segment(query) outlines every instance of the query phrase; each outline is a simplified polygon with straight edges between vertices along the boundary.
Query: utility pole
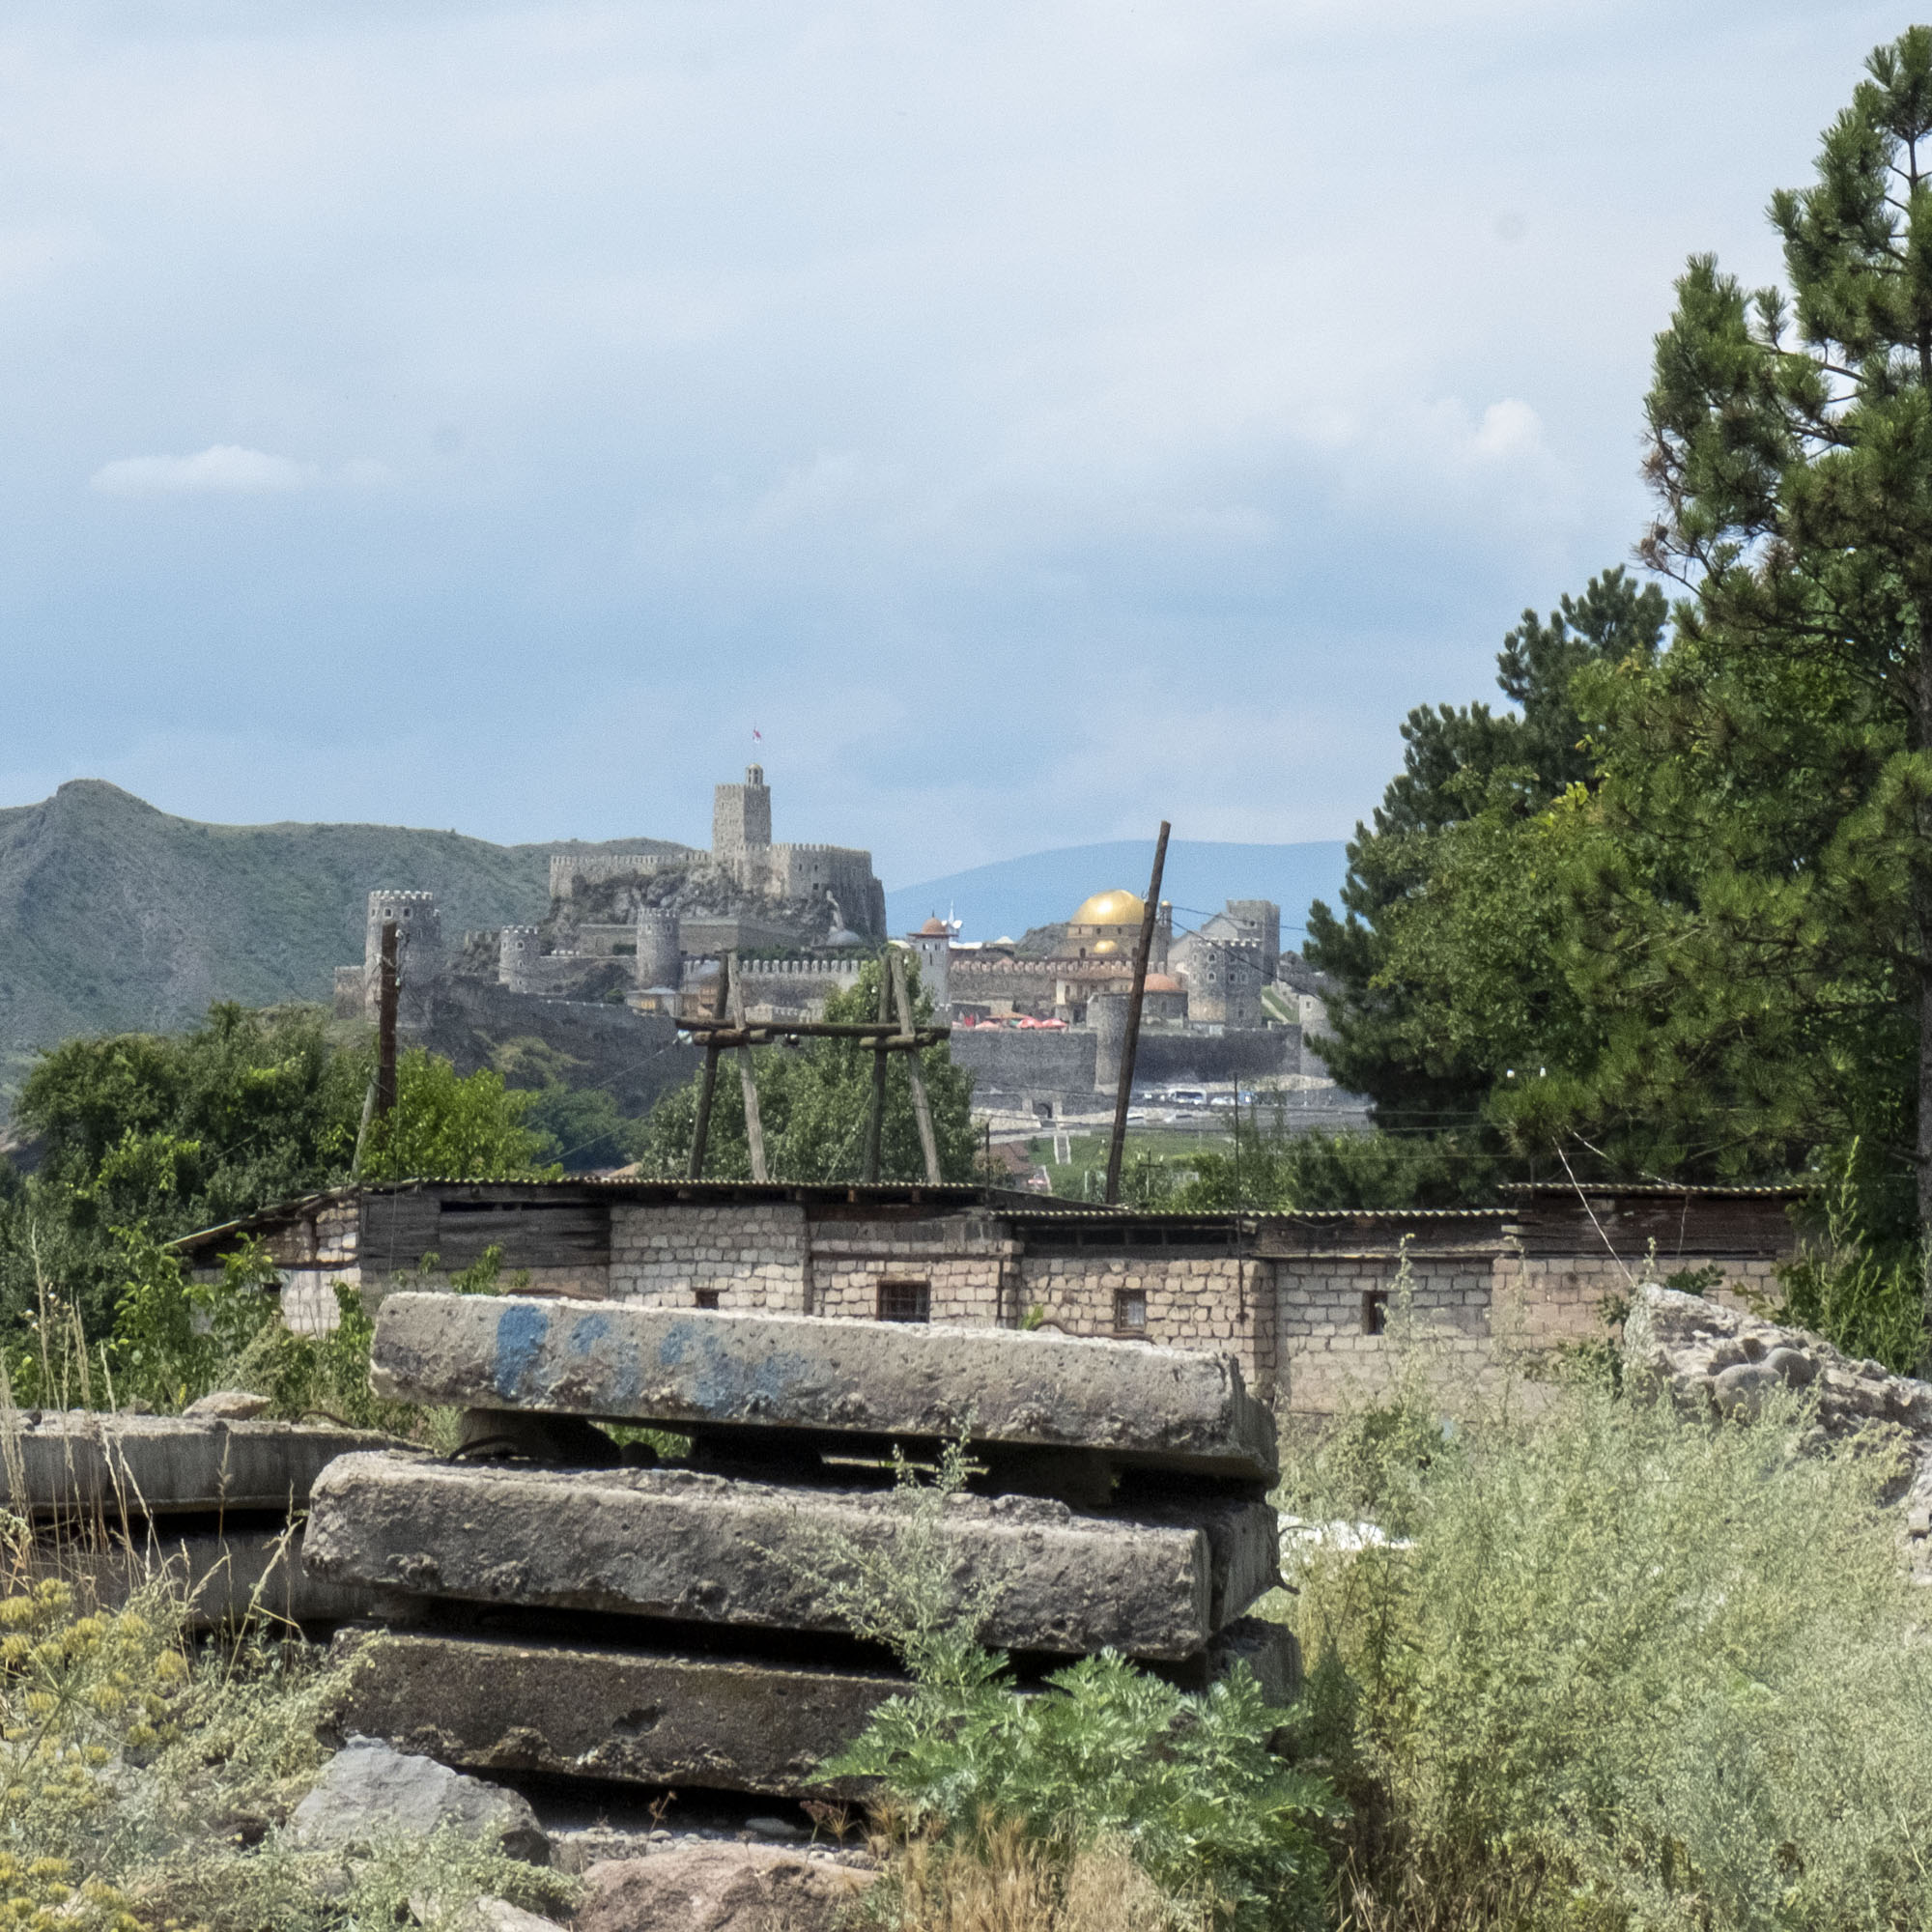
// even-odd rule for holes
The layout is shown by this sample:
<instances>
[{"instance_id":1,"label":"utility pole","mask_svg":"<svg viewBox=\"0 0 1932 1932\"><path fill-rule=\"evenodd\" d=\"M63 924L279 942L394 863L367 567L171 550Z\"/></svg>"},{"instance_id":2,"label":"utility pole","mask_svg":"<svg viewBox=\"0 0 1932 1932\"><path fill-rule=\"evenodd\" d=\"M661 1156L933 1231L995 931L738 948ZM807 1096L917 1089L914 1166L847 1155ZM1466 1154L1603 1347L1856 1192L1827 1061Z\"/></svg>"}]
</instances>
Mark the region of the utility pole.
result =
<instances>
[{"instance_id":1,"label":"utility pole","mask_svg":"<svg viewBox=\"0 0 1932 1932\"><path fill-rule=\"evenodd\" d=\"M1170 830L1168 821L1160 823L1151 880L1135 952L1134 972L1123 1039L1104 1198L1107 1205L1117 1205L1127 1118L1131 1096L1144 995Z\"/></svg>"},{"instance_id":2,"label":"utility pole","mask_svg":"<svg viewBox=\"0 0 1932 1932\"><path fill-rule=\"evenodd\" d=\"M865 1145L863 1178L866 1182L875 1182L879 1179L883 1120L886 1099L888 1064L882 1037L874 1041L870 1104ZM880 962L880 985L878 1020L889 1023L892 1015L893 981L888 963L883 957Z\"/></svg>"},{"instance_id":3,"label":"utility pole","mask_svg":"<svg viewBox=\"0 0 1932 1932\"><path fill-rule=\"evenodd\" d=\"M379 961L377 1062L367 1089L351 1167L351 1180L359 1178L369 1131L374 1121L387 1116L395 1108L397 1094L396 1063L397 1053L398 972L399 927L395 921L386 921L382 927Z\"/></svg>"},{"instance_id":4,"label":"utility pole","mask_svg":"<svg viewBox=\"0 0 1932 1932\"><path fill-rule=\"evenodd\" d=\"M907 1058L913 1105L922 1147L927 1182L939 1184L941 1177L936 1142L923 1072L917 1052L909 1052ZM910 1004L901 950L889 946L888 954L893 990L897 1004L903 1037L910 1039L915 1030L913 1010Z\"/></svg>"},{"instance_id":5,"label":"utility pole","mask_svg":"<svg viewBox=\"0 0 1932 1932\"><path fill-rule=\"evenodd\" d=\"M769 1179L751 1046L745 1045L737 1049L752 1177L754 1182L763 1182ZM742 973L731 973L729 1016L741 1031L747 1026ZM736 958L734 953L727 960L727 971Z\"/></svg>"},{"instance_id":6,"label":"utility pole","mask_svg":"<svg viewBox=\"0 0 1932 1932\"><path fill-rule=\"evenodd\" d=\"M706 1039L705 1058L695 1123L689 1173L689 1178L696 1179L702 1177L711 1114L714 1100L720 1046L715 1036ZM727 952L722 961L716 1007L716 1019L721 1026L726 1023L729 1008L731 955Z\"/></svg>"}]
</instances>

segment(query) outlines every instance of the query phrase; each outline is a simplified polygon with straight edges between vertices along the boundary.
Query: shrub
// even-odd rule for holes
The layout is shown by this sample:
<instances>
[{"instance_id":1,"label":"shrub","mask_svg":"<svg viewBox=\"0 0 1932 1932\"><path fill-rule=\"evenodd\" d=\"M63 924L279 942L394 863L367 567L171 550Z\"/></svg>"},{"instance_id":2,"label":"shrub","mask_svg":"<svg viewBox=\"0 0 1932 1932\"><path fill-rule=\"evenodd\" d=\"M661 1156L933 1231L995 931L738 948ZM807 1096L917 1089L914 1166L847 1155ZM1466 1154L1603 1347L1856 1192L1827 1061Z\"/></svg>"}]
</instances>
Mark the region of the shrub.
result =
<instances>
[{"instance_id":1,"label":"shrub","mask_svg":"<svg viewBox=\"0 0 1932 1932\"><path fill-rule=\"evenodd\" d=\"M1552 1391L1534 1425L1479 1411L1449 1434L1408 1383L1379 1411L1352 1418L1299 1471L1286 1504L1311 1518L1394 1503L1408 1540L1342 1549L1313 1544L1301 1564L1298 1619L1311 1658L1312 1724L1357 1806L1348 1871L1355 1923L1544 1928L1885 1928L1932 1923L1932 1874L1921 1855L1932 1822L1932 1636L1877 1494L1894 1466L1871 1442L1804 1452L1801 1406L1711 1428L1583 1384ZM1357 1444L1451 1442L1450 1453L1365 1460Z\"/></svg>"},{"instance_id":2,"label":"shrub","mask_svg":"<svg viewBox=\"0 0 1932 1932\"><path fill-rule=\"evenodd\" d=\"M1314 1826L1332 1808L1328 1786L1282 1762L1270 1747L1288 1714L1270 1707L1245 1665L1203 1694L1183 1693L1109 1652L1059 1671L1031 1695L1016 1691L1006 1660L977 1644L989 1603L953 1604L945 1514L971 1471L962 1443L949 1447L931 1483L898 1461L898 1493L907 1516L893 1554L831 1548L820 1582L831 1605L860 1634L890 1643L914 1678L912 1693L882 1705L862 1736L820 1769L823 1777L876 1777L885 1796L878 1811L898 1861L873 1908L908 1926L929 1921L935 1890L985 1891L995 1879L1049 1896L1058 1915L1011 1924L1078 1925L1065 1915L1096 1858L1126 1856L1164 1901L1173 1923L1282 1928L1313 1921L1325 1871Z\"/></svg>"}]
</instances>

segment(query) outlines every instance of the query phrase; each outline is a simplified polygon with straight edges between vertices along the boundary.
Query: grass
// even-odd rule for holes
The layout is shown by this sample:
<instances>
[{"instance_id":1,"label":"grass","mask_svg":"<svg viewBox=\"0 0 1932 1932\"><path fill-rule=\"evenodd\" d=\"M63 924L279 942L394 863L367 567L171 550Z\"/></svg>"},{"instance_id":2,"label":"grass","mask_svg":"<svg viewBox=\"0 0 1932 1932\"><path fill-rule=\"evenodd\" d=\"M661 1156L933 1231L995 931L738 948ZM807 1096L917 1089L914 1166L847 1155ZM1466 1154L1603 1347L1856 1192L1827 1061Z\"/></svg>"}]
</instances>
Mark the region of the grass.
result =
<instances>
[{"instance_id":1,"label":"grass","mask_svg":"<svg viewBox=\"0 0 1932 1932\"><path fill-rule=\"evenodd\" d=\"M1069 1161L1064 1165L1055 1160L1056 1144L1054 1135L1037 1136L1027 1143L1029 1155L1045 1168L1054 1194L1065 1197L1100 1199L1110 1148L1106 1136L1092 1134L1069 1135ZM1140 1129L1130 1127L1125 1142L1126 1162L1152 1160L1179 1165L1207 1151L1233 1151L1233 1133L1210 1130Z\"/></svg>"}]
</instances>

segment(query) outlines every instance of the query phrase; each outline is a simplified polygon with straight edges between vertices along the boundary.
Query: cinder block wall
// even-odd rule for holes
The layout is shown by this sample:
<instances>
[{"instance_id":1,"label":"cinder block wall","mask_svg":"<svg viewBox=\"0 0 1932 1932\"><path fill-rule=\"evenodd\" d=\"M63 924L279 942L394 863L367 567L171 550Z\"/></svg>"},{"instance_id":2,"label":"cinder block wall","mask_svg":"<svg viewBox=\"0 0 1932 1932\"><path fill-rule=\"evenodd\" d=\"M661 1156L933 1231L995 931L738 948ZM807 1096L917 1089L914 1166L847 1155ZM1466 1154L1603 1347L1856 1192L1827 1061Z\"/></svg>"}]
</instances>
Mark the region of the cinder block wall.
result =
<instances>
[{"instance_id":1,"label":"cinder block wall","mask_svg":"<svg viewBox=\"0 0 1932 1932\"><path fill-rule=\"evenodd\" d=\"M697 1291L717 1292L719 1308L799 1313L804 1309L808 1247L805 1209L794 1203L752 1206L612 1206L608 1293L613 1297L661 1305L691 1306Z\"/></svg>"},{"instance_id":2,"label":"cinder block wall","mask_svg":"<svg viewBox=\"0 0 1932 1932\"><path fill-rule=\"evenodd\" d=\"M1309 1258L1275 1262L1279 1341L1278 1406L1290 1413L1324 1414L1386 1389L1395 1364L1395 1345L1386 1333L1372 1332L1370 1296L1394 1297L1399 1262L1389 1258ZM1410 1259L1411 1305L1416 1335L1427 1340L1431 1368L1445 1385L1489 1389L1497 1383L1498 1354L1492 1324L1494 1261L1481 1256Z\"/></svg>"},{"instance_id":3,"label":"cinder block wall","mask_svg":"<svg viewBox=\"0 0 1932 1932\"><path fill-rule=\"evenodd\" d=\"M1207 1349L1235 1356L1251 1390L1265 1399L1273 1395L1277 1375L1274 1263L1237 1256L1117 1256L1090 1253L1027 1257L1021 1264L1023 1306L1041 1309L1043 1320L1065 1334L1087 1337L1116 1336L1118 1298L1125 1293L1145 1296L1146 1340L1156 1345Z\"/></svg>"}]
</instances>

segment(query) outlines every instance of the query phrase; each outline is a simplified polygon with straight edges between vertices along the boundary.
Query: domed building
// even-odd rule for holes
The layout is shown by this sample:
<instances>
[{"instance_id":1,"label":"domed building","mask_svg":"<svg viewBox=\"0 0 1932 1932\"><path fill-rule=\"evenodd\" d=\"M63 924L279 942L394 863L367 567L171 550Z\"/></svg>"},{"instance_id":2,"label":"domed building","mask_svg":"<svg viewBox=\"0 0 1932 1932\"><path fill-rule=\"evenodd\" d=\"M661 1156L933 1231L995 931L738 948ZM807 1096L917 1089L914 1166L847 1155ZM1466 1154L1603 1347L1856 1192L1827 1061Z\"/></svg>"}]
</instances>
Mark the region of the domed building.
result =
<instances>
[{"instance_id":1,"label":"domed building","mask_svg":"<svg viewBox=\"0 0 1932 1932\"><path fill-rule=\"evenodd\" d=\"M1081 959L1121 957L1130 963L1146 911L1145 900L1128 890L1116 888L1091 895L1076 909L1065 929L1064 955ZM1166 966L1167 940L1172 930L1172 908L1164 901L1158 910L1150 968L1157 972Z\"/></svg>"}]
</instances>

